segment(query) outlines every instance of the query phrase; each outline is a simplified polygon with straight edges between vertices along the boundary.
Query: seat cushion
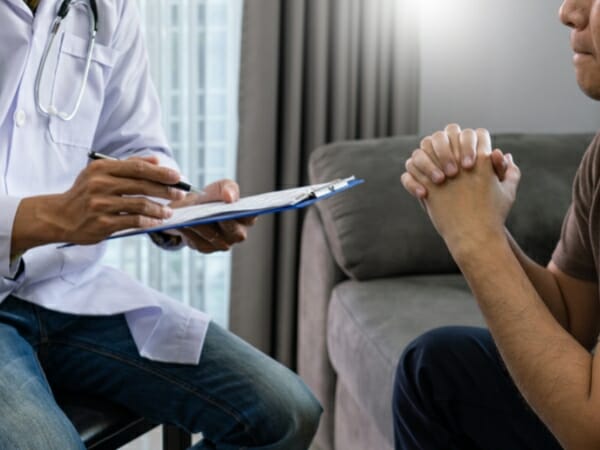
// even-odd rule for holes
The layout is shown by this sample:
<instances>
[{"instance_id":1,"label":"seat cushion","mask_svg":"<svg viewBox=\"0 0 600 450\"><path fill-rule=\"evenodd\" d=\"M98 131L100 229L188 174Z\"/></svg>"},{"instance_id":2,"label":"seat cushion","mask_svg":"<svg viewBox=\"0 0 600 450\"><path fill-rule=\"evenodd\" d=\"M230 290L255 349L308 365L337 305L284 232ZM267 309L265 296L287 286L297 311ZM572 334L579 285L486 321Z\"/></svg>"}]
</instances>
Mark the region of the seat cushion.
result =
<instances>
[{"instance_id":1,"label":"seat cushion","mask_svg":"<svg viewBox=\"0 0 600 450\"><path fill-rule=\"evenodd\" d=\"M403 349L417 336L430 329L451 324L484 326L484 321L462 275L427 275L381 279L366 281L347 281L337 285L332 294L328 318L328 348L332 364L341 382L345 385L356 401L372 417L382 433L392 442L392 427L391 404L395 368Z\"/></svg>"}]
</instances>

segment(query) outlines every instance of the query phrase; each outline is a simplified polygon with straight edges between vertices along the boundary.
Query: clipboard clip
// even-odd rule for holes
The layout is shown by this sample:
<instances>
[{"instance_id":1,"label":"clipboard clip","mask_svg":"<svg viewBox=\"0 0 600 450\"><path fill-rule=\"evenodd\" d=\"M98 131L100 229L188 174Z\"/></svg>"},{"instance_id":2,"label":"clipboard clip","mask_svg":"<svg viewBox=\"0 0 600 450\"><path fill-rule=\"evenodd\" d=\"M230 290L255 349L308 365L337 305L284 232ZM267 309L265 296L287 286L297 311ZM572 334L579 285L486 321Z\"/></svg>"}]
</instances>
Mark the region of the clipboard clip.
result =
<instances>
[{"instance_id":1,"label":"clipboard clip","mask_svg":"<svg viewBox=\"0 0 600 450\"><path fill-rule=\"evenodd\" d=\"M326 185L319 188L306 193L299 195L295 200L294 198L293 204L296 204L302 201L313 198L313 199L318 198L317 199L329 194L335 192L348 186L350 182L354 181L356 178L355 176L351 176L346 178L336 180Z\"/></svg>"}]
</instances>

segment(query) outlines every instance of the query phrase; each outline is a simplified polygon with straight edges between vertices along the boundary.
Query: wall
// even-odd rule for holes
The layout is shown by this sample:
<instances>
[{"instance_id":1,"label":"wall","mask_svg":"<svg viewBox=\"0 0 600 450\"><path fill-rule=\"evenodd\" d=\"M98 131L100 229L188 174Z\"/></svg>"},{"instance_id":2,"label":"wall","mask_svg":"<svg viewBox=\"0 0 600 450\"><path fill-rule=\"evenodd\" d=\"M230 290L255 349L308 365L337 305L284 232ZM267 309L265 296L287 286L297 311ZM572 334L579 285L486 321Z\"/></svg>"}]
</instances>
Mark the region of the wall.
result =
<instances>
[{"instance_id":1,"label":"wall","mask_svg":"<svg viewBox=\"0 0 600 450\"><path fill-rule=\"evenodd\" d=\"M569 44L569 30L558 21L559 0L417 0L421 8L421 82L420 133L424 134L442 128L449 122L457 122L464 126L489 128L493 132L590 132L600 128L600 104L589 99L578 90L571 61L572 54Z\"/></svg>"}]
</instances>

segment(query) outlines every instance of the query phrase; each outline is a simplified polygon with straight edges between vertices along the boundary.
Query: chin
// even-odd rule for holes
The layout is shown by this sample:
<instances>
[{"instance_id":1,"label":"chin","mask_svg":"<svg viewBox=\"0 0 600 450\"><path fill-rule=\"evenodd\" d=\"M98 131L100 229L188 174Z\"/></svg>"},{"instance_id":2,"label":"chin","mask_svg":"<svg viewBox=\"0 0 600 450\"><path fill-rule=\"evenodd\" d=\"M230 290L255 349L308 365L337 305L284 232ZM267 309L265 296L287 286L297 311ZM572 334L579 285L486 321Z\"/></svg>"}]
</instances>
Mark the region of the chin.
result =
<instances>
[{"instance_id":1,"label":"chin","mask_svg":"<svg viewBox=\"0 0 600 450\"><path fill-rule=\"evenodd\" d=\"M581 86L580 84L581 89L586 95L592 99L599 101L600 101L600 86L596 85L597 86Z\"/></svg>"},{"instance_id":2,"label":"chin","mask_svg":"<svg viewBox=\"0 0 600 450\"><path fill-rule=\"evenodd\" d=\"M582 77L578 76L577 81L580 88L587 96L595 100L600 100L600 72L596 76L590 77Z\"/></svg>"}]
</instances>

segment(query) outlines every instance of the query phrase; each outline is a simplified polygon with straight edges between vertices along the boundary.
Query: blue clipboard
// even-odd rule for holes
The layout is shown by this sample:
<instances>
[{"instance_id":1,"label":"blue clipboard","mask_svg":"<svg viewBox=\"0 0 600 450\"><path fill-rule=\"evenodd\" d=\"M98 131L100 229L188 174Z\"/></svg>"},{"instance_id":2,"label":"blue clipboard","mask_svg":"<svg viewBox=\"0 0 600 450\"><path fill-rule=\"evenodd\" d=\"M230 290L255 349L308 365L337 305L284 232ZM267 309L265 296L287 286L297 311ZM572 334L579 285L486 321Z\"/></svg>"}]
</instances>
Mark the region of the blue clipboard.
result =
<instances>
[{"instance_id":1,"label":"blue clipboard","mask_svg":"<svg viewBox=\"0 0 600 450\"><path fill-rule=\"evenodd\" d=\"M336 180L322 184L319 188L309 192L295 203L282 206L264 208L219 214L209 216L169 225L140 229L134 229L109 236L105 240L115 239L119 238L168 230L218 222L254 216L277 213L289 210L301 209L345 191L363 183L364 179L357 179L354 176L343 179Z\"/></svg>"}]
</instances>

